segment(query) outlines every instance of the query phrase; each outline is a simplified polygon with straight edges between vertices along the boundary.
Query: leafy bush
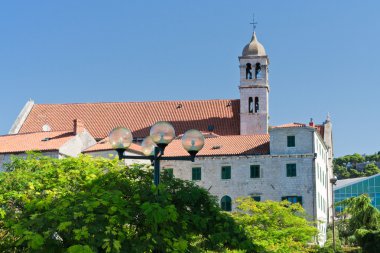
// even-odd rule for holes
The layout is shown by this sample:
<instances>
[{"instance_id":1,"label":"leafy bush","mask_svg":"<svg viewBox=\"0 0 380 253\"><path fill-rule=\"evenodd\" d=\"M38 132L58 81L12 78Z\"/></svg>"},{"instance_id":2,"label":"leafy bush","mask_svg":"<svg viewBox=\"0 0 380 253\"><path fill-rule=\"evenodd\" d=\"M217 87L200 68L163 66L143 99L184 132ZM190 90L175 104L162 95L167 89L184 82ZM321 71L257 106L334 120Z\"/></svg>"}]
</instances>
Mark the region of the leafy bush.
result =
<instances>
[{"instance_id":1,"label":"leafy bush","mask_svg":"<svg viewBox=\"0 0 380 253\"><path fill-rule=\"evenodd\" d=\"M308 243L312 242L318 231L306 218L305 212L301 205L297 204L291 204L287 201L277 202L273 201L257 202L250 198L237 199L238 206L238 210L232 214L238 224L242 226L246 232L248 238L252 244L256 245L260 252L289 252L293 253L300 252L306 252L309 247Z\"/></svg>"},{"instance_id":2,"label":"leafy bush","mask_svg":"<svg viewBox=\"0 0 380 253\"><path fill-rule=\"evenodd\" d=\"M242 230L229 215L221 211L216 200L205 190L189 182L174 178L165 173L162 177L162 183L157 189L152 183L152 170L137 164L127 168L116 160L96 159L85 156L78 158L55 159L32 154L26 159L15 158L8 167L8 172L0 173L0 252L67 252L71 253L82 252L152 252L178 252L208 250L220 250L224 248L239 249L240 241L247 241Z\"/></svg>"}]
</instances>

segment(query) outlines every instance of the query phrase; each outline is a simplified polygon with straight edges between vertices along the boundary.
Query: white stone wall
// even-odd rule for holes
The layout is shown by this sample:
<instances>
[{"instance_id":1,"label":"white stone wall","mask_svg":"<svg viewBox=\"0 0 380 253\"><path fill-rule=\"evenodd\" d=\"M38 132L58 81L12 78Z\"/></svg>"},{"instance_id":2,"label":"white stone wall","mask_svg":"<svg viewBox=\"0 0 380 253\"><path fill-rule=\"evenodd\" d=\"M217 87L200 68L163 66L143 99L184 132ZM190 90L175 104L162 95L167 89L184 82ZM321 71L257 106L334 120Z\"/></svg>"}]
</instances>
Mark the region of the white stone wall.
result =
<instances>
[{"instance_id":1,"label":"white stone wall","mask_svg":"<svg viewBox=\"0 0 380 253\"><path fill-rule=\"evenodd\" d=\"M329 154L327 148L322 139L318 133L314 132L314 151L316 155L315 164L315 174L316 196L316 211L317 217L315 218L319 221L318 228L320 230L319 239L319 243L324 244L326 240L326 233L328 222L329 206L332 198L328 196L329 190L329 173L328 160Z\"/></svg>"},{"instance_id":2,"label":"white stone wall","mask_svg":"<svg viewBox=\"0 0 380 253\"><path fill-rule=\"evenodd\" d=\"M77 157L84 150L96 144L96 141L86 130L80 133L79 133L75 136L62 145L59 149L59 153L63 155L74 157Z\"/></svg>"},{"instance_id":3,"label":"white stone wall","mask_svg":"<svg viewBox=\"0 0 380 253\"><path fill-rule=\"evenodd\" d=\"M313 141L314 129L306 127L293 127L289 128L274 128L270 130L270 154L274 155L279 154L305 154L314 153L313 148ZM295 136L295 147L287 147L287 136Z\"/></svg>"},{"instance_id":4,"label":"white stone wall","mask_svg":"<svg viewBox=\"0 0 380 253\"><path fill-rule=\"evenodd\" d=\"M262 201L269 200L281 201L282 196L302 196L303 202L303 206L309 215L315 216L314 208L313 175L313 162L314 158L313 153L301 156L294 155L284 156L270 156L272 155L240 157L236 156L222 157L198 158L194 163L186 161L162 161L163 168L173 168L174 176L180 178L188 180L192 180L192 167L202 167L202 181L194 181L199 185L206 189L213 195L218 196L219 202L224 195L228 195L234 200L239 197L244 196L261 196ZM297 177L287 177L286 172L286 164L295 163L297 167ZM261 178L250 178L250 165L260 165ZM231 166L231 179L221 179L221 166Z\"/></svg>"}]
</instances>

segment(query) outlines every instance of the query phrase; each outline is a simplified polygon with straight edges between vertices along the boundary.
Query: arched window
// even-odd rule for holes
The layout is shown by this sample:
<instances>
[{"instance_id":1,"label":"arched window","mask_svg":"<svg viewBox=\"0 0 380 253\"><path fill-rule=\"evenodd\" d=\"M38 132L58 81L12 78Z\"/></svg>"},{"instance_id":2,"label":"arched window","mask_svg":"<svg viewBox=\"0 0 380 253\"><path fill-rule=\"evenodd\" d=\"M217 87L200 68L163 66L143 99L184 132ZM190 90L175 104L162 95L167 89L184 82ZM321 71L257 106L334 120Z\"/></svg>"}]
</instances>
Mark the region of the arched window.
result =
<instances>
[{"instance_id":1,"label":"arched window","mask_svg":"<svg viewBox=\"0 0 380 253\"><path fill-rule=\"evenodd\" d=\"M246 66L246 79L252 79L252 65L251 63L247 63Z\"/></svg>"},{"instance_id":2,"label":"arched window","mask_svg":"<svg viewBox=\"0 0 380 253\"><path fill-rule=\"evenodd\" d=\"M257 97L255 97L255 112L256 114L259 110L259 98Z\"/></svg>"},{"instance_id":3,"label":"arched window","mask_svg":"<svg viewBox=\"0 0 380 253\"><path fill-rule=\"evenodd\" d=\"M258 78L261 71L261 65L258 61L255 65L255 79L257 79Z\"/></svg>"},{"instance_id":4,"label":"arched window","mask_svg":"<svg viewBox=\"0 0 380 253\"><path fill-rule=\"evenodd\" d=\"M222 210L226 211L230 211L232 210L232 206L231 202L232 202L230 197L228 196L223 196L221 200L221 206Z\"/></svg>"},{"instance_id":5,"label":"arched window","mask_svg":"<svg viewBox=\"0 0 380 253\"><path fill-rule=\"evenodd\" d=\"M251 97L249 97L248 105L249 109L248 107L249 111L249 113L253 113L254 107L253 102L253 98Z\"/></svg>"}]
</instances>

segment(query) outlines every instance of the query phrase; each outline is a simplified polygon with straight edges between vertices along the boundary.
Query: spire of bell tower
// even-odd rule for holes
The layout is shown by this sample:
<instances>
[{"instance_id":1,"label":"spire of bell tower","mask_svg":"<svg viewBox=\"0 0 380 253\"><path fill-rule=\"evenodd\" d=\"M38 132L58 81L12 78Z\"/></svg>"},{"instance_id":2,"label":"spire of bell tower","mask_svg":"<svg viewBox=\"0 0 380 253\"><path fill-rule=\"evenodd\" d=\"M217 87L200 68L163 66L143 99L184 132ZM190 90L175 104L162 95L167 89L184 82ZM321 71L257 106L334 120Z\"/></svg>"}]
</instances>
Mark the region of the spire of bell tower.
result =
<instances>
[{"instance_id":1,"label":"spire of bell tower","mask_svg":"<svg viewBox=\"0 0 380 253\"><path fill-rule=\"evenodd\" d=\"M269 124L268 120L269 106L268 99L269 101L269 89L268 70L269 60L264 47L258 40L255 30L257 24L253 18L252 24L253 26L253 32L251 40L244 48L242 54L239 58L240 67L240 83L239 87L240 93L240 132L242 135L253 134L267 134Z\"/></svg>"}]
</instances>

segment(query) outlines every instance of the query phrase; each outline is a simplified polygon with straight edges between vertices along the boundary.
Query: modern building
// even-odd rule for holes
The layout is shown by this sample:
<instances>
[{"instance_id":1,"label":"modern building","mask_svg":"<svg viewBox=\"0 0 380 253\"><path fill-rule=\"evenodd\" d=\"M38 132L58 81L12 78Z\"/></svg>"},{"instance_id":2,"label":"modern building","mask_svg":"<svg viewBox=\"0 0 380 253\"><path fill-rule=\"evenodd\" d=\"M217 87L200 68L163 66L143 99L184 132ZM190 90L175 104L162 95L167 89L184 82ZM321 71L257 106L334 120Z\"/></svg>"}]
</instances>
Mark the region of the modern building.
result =
<instances>
[{"instance_id":1,"label":"modern building","mask_svg":"<svg viewBox=\"0 0 380 253\"><path fill-rule=\"evenodd\" d=\"M327 224L331 216L331 199L332 193L328 182L332 175L333 144L332 139L332 125L329 116L323 124L316 125L311 121L307 124L293 123L276 126L269 126L269 96L270 92L269 73L269 58L264 47L253 32L251 41L245 46L239 60L240 75L238 88L240 92L240 99L227 99L147 102L52 104L36 104L32 101L28 101L10 130L10 134L21 135L39 131L47 123L53 131L62 131L70 128L73 119L81 119L88 130L98 143L83 152L106 157L110 154L115 154L106 139L112 129L119 126L128 127L133 133L135 144L139 144L143 138L149 135L150 126L159 121L167 121L172 123L179 136L189 129L198 129L205 134L205 146L198 155L194 163L186 161L163 161L161 166L172 171L174 176L193 181L209 190L213 195L217 196L223 209L230 210L235 207L234 200L241 196L250 196L258 201L271 200L280 201L284 199L301 203L312 219L320 221L318 225L320 232L319 243L324 244ZM164 152L169 156L180 156L187 155L180 145L180 140L174 140ZM129 152L139 152L138 147L134 146Z\"/></svg>"},{"instance_id":2,"label":"modern building","mask_svg":"<svg viewBox=\"0 0 380 253\"><path fill-rule=\"evenodd\" d=\"M334 189L334 203L353 197L357 197L363 194L368 194L372 201L372 203L376 208L380 210L380 173L372 176L366 177L354 178L348 179L338 180ZM336 209L339 213L344 208L341 206L336 206Z\"/></svg>"}]
</instances>

